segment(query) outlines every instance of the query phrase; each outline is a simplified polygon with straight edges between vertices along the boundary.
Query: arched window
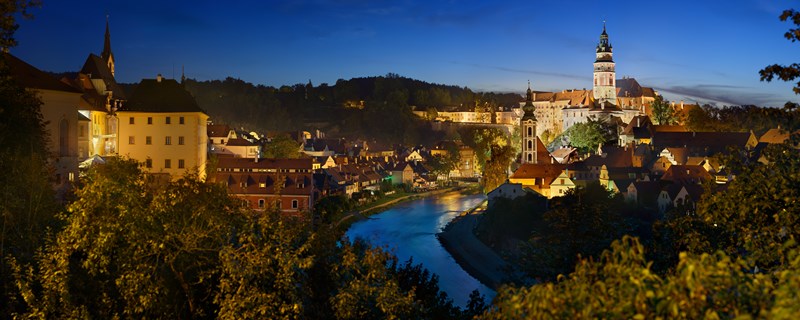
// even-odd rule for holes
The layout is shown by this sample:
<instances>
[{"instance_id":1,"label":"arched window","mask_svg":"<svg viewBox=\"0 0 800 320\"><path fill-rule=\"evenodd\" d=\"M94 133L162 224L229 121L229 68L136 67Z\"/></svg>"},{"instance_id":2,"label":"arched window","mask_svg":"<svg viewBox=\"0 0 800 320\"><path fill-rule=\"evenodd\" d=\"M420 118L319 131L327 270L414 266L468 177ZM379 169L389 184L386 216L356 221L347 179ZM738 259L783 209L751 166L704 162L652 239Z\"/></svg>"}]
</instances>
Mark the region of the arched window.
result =
<instances>
[{"instance_id":1,"label":"arched window","mask_svg":"<svg viewBox=\"0 0 800 320\"><path fill-rule=\"evenodd\" d=\"M532 163L532 154L529 153L527 156L529 164L531 161Z\"/></svg>"},{"instance_id":2,"label":"arched window","mask_svg":"<svg viewBox=\"0 0 800 320\"><path fill-rule=\"evenodd\" d=\"M69 155L69 122L65 119L61 119L59 127L59 150L61 156L65 156Z\"/></svg>"},{"instance_id":3,"label":"arched window","mask_svg":"<svg viewBox=\"0 0 800 320\"><path fill-rule=\"evenodd\" d=\"M532 141L530 140L528 140L527 143L527 148L530 149L528 150L533 149Z\"/></svg>"},{"instance_id":4,"label":"arched window","mask_svg":"<svg viewBox=\"0 0 800 320\"><path fill-rule=\"evenodd\" d=\"M532 136L533 135L532 131L532 127L529 126L527 129L527 134L528 136Z\"/></svg>"}]
</instances>

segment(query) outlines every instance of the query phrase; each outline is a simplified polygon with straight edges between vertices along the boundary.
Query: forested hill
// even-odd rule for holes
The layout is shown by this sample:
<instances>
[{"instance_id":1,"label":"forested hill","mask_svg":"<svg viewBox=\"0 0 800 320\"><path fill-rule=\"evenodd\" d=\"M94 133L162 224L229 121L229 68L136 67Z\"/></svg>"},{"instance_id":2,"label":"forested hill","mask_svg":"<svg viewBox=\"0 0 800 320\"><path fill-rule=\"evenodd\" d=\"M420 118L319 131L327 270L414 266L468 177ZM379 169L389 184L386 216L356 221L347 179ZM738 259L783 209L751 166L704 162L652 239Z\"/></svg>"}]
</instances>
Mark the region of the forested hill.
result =
<instances>
[{"instance_id":1,"label":"forested hill","mask_svg":"<svg viewBox=\"0 0 800 320\"><path fill-rule=\"evenodd\" d=\"M479 93L465 87L429 83L389 73L384 76L355 78L348 80L341 79L332 85L326 83L315 85L310 82L306 84L285 85L279 88L254 84L230 77L224 80L200 81L189 79L185 81L185 88L193 94L202 108L207 111L214 121L261 130L291 130L317 128L325 130L339 130L345 133L369 133L367 128L350 125L342 128L345 122L359 116L368 116L360 120L380 121L371 117L385 117L403 122L412 120L403 118L410 113L411 105L421 110L433 107L441 111L445 109L474 110L476 104L508 107L518 103L522 96L512 93ZM136 85L128 85L126 89L133 91Z\"/></svg>"}]
</instances>

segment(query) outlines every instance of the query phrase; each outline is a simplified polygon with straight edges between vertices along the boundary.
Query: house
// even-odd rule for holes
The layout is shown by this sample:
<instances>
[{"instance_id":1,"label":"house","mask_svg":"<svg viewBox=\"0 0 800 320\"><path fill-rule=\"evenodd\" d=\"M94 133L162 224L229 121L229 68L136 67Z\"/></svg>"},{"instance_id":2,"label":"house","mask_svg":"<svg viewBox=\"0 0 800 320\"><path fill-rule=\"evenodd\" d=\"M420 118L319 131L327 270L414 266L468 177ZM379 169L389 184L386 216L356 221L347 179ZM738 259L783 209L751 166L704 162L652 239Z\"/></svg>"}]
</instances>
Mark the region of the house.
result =
<instances>
[{"instance_id":1,"label":"house","mask_svg":"<svg viewBox=\"0 0 800 320\"><path fill-rule=\"evenodd\" d=\"M551 197L558 196L562 196L570 190L574 190L577 186L576 181L570 176L569 169L565 169L550 183L550 191Z\"/></svg>"},{"instance_id":2,"label":"house","mask_svg":"<svg viewBox=\"0 0 800 320\"><path fill-rule=\"evenodd\" d=\"M128 101L116 111L119 119L118 134L120 141L118 145L119 154L144 163L144 170L150 173L168 174L173 178L177 178L188 172L196 173L200 179L205 179L206 169L208 142L207 128L208 116L198 105L194 98L177 81L159 76L155 79L145 79L140 82Z\"/></svg>"},{"instance_id":3,"label":"house","mask_svg":"<svg viewBox=\"0 0 800 320\"><path fill-rule=\"evenodd\" d=\"M250 207L257 210L264 210L274 206L280 208L281 213L297 215L311 210L315 202L319 197L319 190L316 188L312 168L312 159L267 159L259 158L253 159L230 157L219 157L217 165L217 169L209 178L212 182L223 183L228 187L229 194L241 198Z\"/></svg>"},{"instance_id":4,"label":"house","mask_svg":"<svg viewBox=\"0 0 800 320\"><path fill-rule=\"evenodd\" d=\"M577 148L567 146L563 146L551 152L551 156L555 159L555 161L561 164L565 164L570 163L576 161L579 157L578 153Z\"/></svg>"},{"instance_id":5,"label":"house","mask_svg":"<svg viewBox=\"0 0 800 320\"><path fill-rule=\"evenodd\" d=\"M397 162L393 167L387 170L391 173L391 180L394 185L405 184L411 185L413 183L415 175L414 173L414 169L410 163L406 162Z\"/></svg>"},{"instance_id":6,"label":"house","mask_svg":"<svg viewBox=\"0 0 800 320\"><path fill-rule=\"evenodd\" d=\"M553 164L547 163L543 164L525 163L520 166L509 178L509 182L522 184L523 187L528 188L548 198L551 198L558 195L552 193L551 185L555 179L559 177L566 167L565 165L554 163Z\"/></svg>"},{"instance_id":7,"label":"house","mask_svg":"<svg viewBox=\"0 0 800 320\"><path fill-rule=\"evenodd\" d=\"M532 192L530 189L523 188L522 184L516 183L512 183L508 181L500 185L496 188L488 193L487 194L488 203L488 207L492 207L496 202L498 198L504 198L512 200L526 195Z\"/></svg>"},{"instance_id":8,"label":"house","mask_svg":"<svg viewBox=\"0 0 800 320\"><path fill-rule=\"evenodd\" d=\"M686 185L699 185L708 181L712 181L712 177L704 167L699 165L673 165L667 170L661 178L661 181Z\"/></svg>"},{"instance_id":9,"label":"house","mask_svg":"<svg viewBox=\"0 0 800 320\"><path fill-rule=\"evenodd\" d=\"M20 86L34 92L42 102L40 109L49 138L47 149L53 156L47 160L53 167L54 171L51 179L59 193L68 189L77 178L79 157L78 139L79 133L79 108L83 92L72 86L61 81L8 53L1 53L8 68L12 79Z\"/></svg>"},{"instance_id":10,"label":"house","mask_svg":"<svg viewBox=\"0 0 800 320\"><path fill-rule=\"evenodd\" d=\"M625 197L627 202L634 203L647 207L654 207L658 205L657 200L661 191L661 184L657 181L634 181L628 185Z\"/></svg>"}]
</instances>

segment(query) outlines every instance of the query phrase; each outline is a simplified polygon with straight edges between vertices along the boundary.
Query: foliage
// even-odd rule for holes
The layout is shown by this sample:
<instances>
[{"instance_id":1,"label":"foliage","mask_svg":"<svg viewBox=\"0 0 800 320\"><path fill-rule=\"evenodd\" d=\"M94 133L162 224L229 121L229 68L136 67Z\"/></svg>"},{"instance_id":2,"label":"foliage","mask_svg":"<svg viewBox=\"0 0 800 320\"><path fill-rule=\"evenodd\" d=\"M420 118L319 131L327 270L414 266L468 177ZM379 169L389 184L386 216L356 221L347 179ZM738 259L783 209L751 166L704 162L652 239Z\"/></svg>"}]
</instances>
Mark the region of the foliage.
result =
<instances>
[{"instance_id":1,"label":"foliage","mask_svg":"<svg viewBox=\"0 0 800 320\"><path fill-rule=\"evenodd\" d=\"M624 204L622 199L613 195L597 183L592 183L583 188L571 189L564 196L551 199L550 209L542 215L542 221L538 223L540 227L533 229L528 242L523 247L517 259L530 278L553 279L558 275L568 273L573 267L579 256L597 256L614 240L633 232L632 223L620 213Z\"/></svg>"},{"instance_id":2,"label":"foliage","mask_svg":"<svg viewBox=\"0 0 800 320\"><path fill-rule=\"evenodd\" d=\"M761 81L771 81L776 77L783 81L792 81L800 77L800 64L796 63L793 63L789 65L782 65L776 64L770 65L759 71L761 77ZM793 9L788 9L783 11L779 18L782 21L790 20L795 26L800 26L800 12L796 11ZM800 28L795 28L793 29L789 29L784 35L785 38L793 42L800 40ZM800 82L797 82L793 89L795 94L800 94Z\"/></svg>"},{"instance_id":3,"label":"foliage","mask_svg":"<svg viewBox=\"0 0 800 320\"><path fill-rule=\"evenodd\" d=\"M600 144L604 144L616 138L612 136L611 132L615 132L610 129L610 125L603 121L599 121L590 119L588 122L575 124L567 129L563 134L568 137L571 145L579 149L580 153L586 153L596 150Z\"/></svg>"},{"instance_id":4,"label":"foliage","mask_svg":"<svg viewBox=\"0 0 800 320\"><path fill-rule=\"evenodd\" d=\"M40 0L10 0L8 1L3 1L0 5L0 48L4 51L18 44L14 36L15 31L18 29L19 25L17 24L15 15L19 14L25 18L32 18L33 16L28 10L33 7L40 7L41 3Z\"/></svg>"},{"instance_id":5,"label":"foliage","mask_svg":"<svg viewBox=\"0 0 800 320\"><path fill-rule=\"evenodd\" d=\"M458 146L454 143L446 143L446 154L439 154L432 156L428 162L434 175L447 178L449 176L450 172L458 168L461 160L461 154Z\"/></svg>"},{"instance_id":6,"label":"foliage","mask_svg":"<svg viewBox=\"0 0 800 320\"><path fill-rule=\"evenodd\" d=\"M314 207L314 213L320 217L323 223L331 223L339 220L342 215L349 210L351 210L353 206L350 200L345 195L333 195L324 197L317 202ZM391 185L390 181L388 185Z\"/></svg>"},{"instance_id":7,"label":"foliage","mask_svg":"<svg viewBox=\"0 0 800 320\"><path fill-rule=\"evenodd\" d=\"M676 115L674 110L667 101L664 101L663 96L659 95L655 97L655 101L651 105L654 124L661 125L670 125L676 123Z\"/></svg>"},{"instance_id":8,"label":"foliage","mask_svg":"<svg viewBox=\"0 0 800 320\"><path fill-rule=\"evenodd\" d=\"M496 188L507 180L509 168L515 156L514 152L512 147L508 145L502 146L493 145L491 149L491 158L486 162L483 174L483 179L481 180L484 192L488 193Z\"/></svg>"},{"instance_id":9,"label":"foliage","mask_svg":"<svg viewBox=\"0 0 800 320\"><path fill-rule=\"evenodd\" d=\"M477 169L481 171L485 171L486 162L491 158L493 145L501 147L510 145L509 137L508 137L500 130L496 128L481 127L471 128L465 128L467 127L459 129L459 134L462 138L464 143L475 151L477 162Z\"/></svg>"},{"instance_id":10,"label":"foliage","mask_svg":"<svg viewBox=\"0 0 800 320\"><path fill-rule=\"evenodd\" d=\"M264 158L300 158L300 151L301 147L299 143L287 135L278 135L272 139L272 141L266 144L262 153Z\"/></svg>"},{"instance_id":11,"label":"foliage","mask_svg":"<svg viewBox=\"0 0 800 320\"><path fill-rule=\"evenodd\" d=\"M107 165L89 171L87 185L77 191L78 200L69 206L69 212L65 217L66 226L41 255L39 265L41 276L36 284L21 285L32 315L39 317L138 317L171 315L172 317L203 316L215 314L211 300L219 274L219 248L227 244L243 217L238 211L238 202L228 197L224 186L203 183L191 176L174 181L161 188L148 187L148 180L134 161L109 158ZM39 287L43 288L39 295L28 288Z\"/></svg>"},{"instance_id":12,"label":"foliage","mask_svg":"<svg viewBox=\"0 0 800 320\"><path fill-rule=\"evenodd\" d=\"M695 253L711 252L720 250L732 256L740 255L749 263L763 270L774 270L783 268L788 260L787 253L781 247L788 239L800 239L800 205L796 199L800 198L800 177L797 173L800 169L800 161L796 147L800 142L800 136L794 133L786 144L768 146L764 151L765 163L754 163L744 167L724 192L716 192L703 199L697 205L696 215L672 217L665 222L661 230L661 243L666 243L664 251L659 254L660 257L675 257L680 250ZM738 165L728 164L728 168L734 168Z\"/></svg>"},{"instance_id":13,"label":"foliage","mask_svg":"<svg viewBox=\"0 0 800 320\"><path fill-rule=\"evenodd\" d=\"M542 219L542 215L546 209L546 199L539 195L534 193L530 193L512 200L507 198L497 198L485 211L475 231L481 240L493 247L498 248L509 239L515 239L523 241L528 240L532 232L536 226L541 225Z\"/></svg>"},{"instance_id":14,"label":"foliage","mask_svg":"<svg viewBox=\"0 0 800 320\"><path fill-rule=\"evenodd\" d=\"M560 318L621 318L644 319L667 318L736 318L740 317L779 318L793 318L800 314L796 302L800 295L797 285L800 281L800 257L797 249L793 249L787 270L776 275L746 272L753 266L740 259L736 259L721 252L710 254L681 254L679 262L674 272L662 277L650 271L650 264L645 259L644 248L636 238L626 236L611 245L611 249L604 252L597 261L581 259L571 275L559 278L558 282L541 284L525 288L506 287L500 290L493 307L481 317L487 319Z\"/></svg>"},{"instance_id":15,"label":"foliage","mask_svg":"<svg viewBox=\"0 0 800 320\"><path fill-rule=\"evenodd\" d=\"M800 129L800 121L799 110L792 108L781 108L759 107L749 105L745 106L725 106L721 108L706 105L700 108L694 108L690 110L687 116L686 125L690 130L701 132L714 131L733 131L751 130L758 134L762 134L770 129L780 127L790 131Z\"/></svg>"}]
</instances>

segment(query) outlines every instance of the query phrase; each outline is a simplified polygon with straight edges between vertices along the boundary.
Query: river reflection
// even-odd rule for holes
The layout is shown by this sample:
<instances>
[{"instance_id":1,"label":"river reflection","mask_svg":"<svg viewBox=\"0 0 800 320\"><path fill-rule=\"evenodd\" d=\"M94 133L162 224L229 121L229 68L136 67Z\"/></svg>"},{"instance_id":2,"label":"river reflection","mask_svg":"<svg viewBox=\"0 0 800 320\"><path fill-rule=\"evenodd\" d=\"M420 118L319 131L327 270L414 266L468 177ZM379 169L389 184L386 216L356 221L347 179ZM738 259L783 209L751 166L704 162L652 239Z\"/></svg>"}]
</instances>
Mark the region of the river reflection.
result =
<instances>
[{"instance_id":1,"label":"river reflection","mask_svg":"<svg viewBox=\"0 0 800 320\"><path fill-rule=\"evenodd\" d=\"M476 206L485 199L485 195L465 195L452 192L436 196L406 202L380 213L373 215L368 219L353 224L345 235L351 239L361 237L373 244L387 248L397 256L400 262L404 262L412 256L415 264L421 264L431 272L439 275L439 286L453 300L454 304L463 307L469 299L469 294L476 288L485 296L488 304L496 293L478 281L464 271L441 245L435 235L450 221L461 212Z\"/></svg>"}]
</instances>

